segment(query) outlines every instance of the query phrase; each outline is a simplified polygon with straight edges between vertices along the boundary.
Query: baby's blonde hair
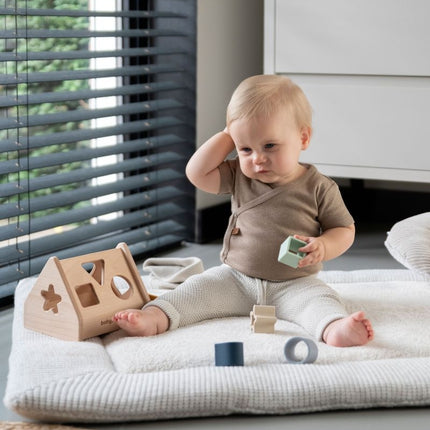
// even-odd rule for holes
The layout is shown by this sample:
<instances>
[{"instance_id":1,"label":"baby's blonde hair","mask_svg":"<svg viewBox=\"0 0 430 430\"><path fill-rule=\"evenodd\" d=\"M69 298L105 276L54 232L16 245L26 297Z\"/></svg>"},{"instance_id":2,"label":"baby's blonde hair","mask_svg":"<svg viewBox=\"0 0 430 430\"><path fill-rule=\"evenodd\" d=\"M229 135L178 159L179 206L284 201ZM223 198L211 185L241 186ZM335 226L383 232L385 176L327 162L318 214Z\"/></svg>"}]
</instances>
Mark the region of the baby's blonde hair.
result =
<instances>
[{"instance_id":1,"label":"baby's blonde hair","mask_svg":"<svg viewBox=\"0 0 430 430\"><path fill-rule=\"evenodd\" d=\"M292 115L298 128L308 127L312 129L312 108L307 98L300 87L291 81L288 77L279 75L257 75L248 78L241 82L234 92L227 108L227 127L235 120L243 118L248 119L257 116L269 117L281 109L286 109L288 113Z\"/></svg>"}]
</instances>

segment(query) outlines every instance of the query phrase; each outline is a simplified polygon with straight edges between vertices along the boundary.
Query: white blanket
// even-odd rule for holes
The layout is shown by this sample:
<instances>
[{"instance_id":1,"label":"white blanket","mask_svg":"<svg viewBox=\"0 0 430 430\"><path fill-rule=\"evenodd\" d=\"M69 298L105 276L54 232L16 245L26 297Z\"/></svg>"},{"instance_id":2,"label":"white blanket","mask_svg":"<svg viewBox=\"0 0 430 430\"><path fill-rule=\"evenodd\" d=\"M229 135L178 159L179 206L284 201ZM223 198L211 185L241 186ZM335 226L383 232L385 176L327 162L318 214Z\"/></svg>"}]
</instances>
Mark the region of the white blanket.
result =
<instances>
[{"instance_id":1,"label":"white blanket","mask_svg":"<svg viewBox=\"0 0 430 430\"><path fill-rule=\"evenodd\" d=\"M365 408L383 406L430 405L430 283L412 272L405 270L368 270L348 272L325 272L321 276L338 291L351 311L362 309L372 321L375 331L375 340L363 347L337 348L318 343L319 355L316 363L301 365L287 364L282 351L286 340L292 336L308 336L305 332L294 324L278 320L274 334L259 334L251 332L248 318L232 318L208 321L149 338L129 338L121 331L83 342L67 342L24 329L22 322L23 303L35 280L22 281L17 288L9 375L5 398L6 405L18 413L30 418L59 421L81 421L106 422L246 413L282 414L344 408ZM214 343L244 341L245 367L214 367Z\"/></svg>"}]
</instances>

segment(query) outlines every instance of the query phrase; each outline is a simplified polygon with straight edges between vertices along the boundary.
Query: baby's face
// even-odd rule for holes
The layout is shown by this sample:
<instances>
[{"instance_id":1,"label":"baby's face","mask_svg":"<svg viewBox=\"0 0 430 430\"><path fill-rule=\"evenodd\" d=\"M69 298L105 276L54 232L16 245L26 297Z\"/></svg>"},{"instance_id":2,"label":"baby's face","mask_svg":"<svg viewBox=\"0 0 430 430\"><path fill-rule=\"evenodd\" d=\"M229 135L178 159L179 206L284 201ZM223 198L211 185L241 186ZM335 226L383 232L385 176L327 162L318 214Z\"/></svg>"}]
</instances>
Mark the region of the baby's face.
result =
<instances>
[{"instance_id":1,"label":"baby's face","mask_svg":"<svg viewBox=\"0 0 430 430\"><path fill-rule=\"evenodd\" d=\"M300 152L308 147L311 133L309 128L298 129L293 119L285 111L280 111L268 119L261 117L234 120L229 126L228 130L236 146L242 171L244 175L252 179L256 179L269 184L280 185L290 182L300 176L303 172L303 167L299 163Z\"/></svg>"}]
</instances>

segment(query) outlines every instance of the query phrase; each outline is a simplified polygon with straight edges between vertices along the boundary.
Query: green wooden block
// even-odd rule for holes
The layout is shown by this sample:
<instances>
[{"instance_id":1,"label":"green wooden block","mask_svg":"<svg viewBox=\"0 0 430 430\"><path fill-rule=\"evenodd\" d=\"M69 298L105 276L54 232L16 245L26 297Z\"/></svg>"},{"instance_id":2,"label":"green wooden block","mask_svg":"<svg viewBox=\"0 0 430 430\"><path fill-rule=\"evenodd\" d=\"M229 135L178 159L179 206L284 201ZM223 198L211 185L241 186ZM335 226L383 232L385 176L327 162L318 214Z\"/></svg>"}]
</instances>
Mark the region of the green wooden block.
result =
<instances>
[{"instance_id":1,"label":"green wooden block","mask_svg":"<svg viewBox=\"0 0 430 430\"><path fill-rule=\"evenodd\" d=\"M278 261L294 268L297 268L299 261L306 256L306 253L298 251L298 249L308 244L307 243L298 239L294 238L293 236L289 236L281 245L278 258Z\"/></svg>"}]
</instances>

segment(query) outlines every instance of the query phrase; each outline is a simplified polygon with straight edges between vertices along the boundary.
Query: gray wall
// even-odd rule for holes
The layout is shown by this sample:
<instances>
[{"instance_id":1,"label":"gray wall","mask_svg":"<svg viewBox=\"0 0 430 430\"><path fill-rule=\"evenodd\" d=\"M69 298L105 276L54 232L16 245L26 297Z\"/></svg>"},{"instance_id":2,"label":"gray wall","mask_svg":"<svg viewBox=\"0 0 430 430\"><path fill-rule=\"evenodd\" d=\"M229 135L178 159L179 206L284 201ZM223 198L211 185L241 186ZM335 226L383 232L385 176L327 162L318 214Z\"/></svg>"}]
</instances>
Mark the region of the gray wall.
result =
<instances>
[{"instance_id":1,"label":"gray wall","mask_svg":"<svg viewBox=\"0 0 430 430\"><path fill-rule=\"evenodd\" d=\"M198 0L197 5L197 116L196 139L198 146L205 142L208 138L225 127L225 111L230 98L233 91L240 81L249 76L263 73L263 0ZM220 197L197 191L196 202L197 209L206 208L225 201L226 197Z\"/></svg>"}]
</instances>

